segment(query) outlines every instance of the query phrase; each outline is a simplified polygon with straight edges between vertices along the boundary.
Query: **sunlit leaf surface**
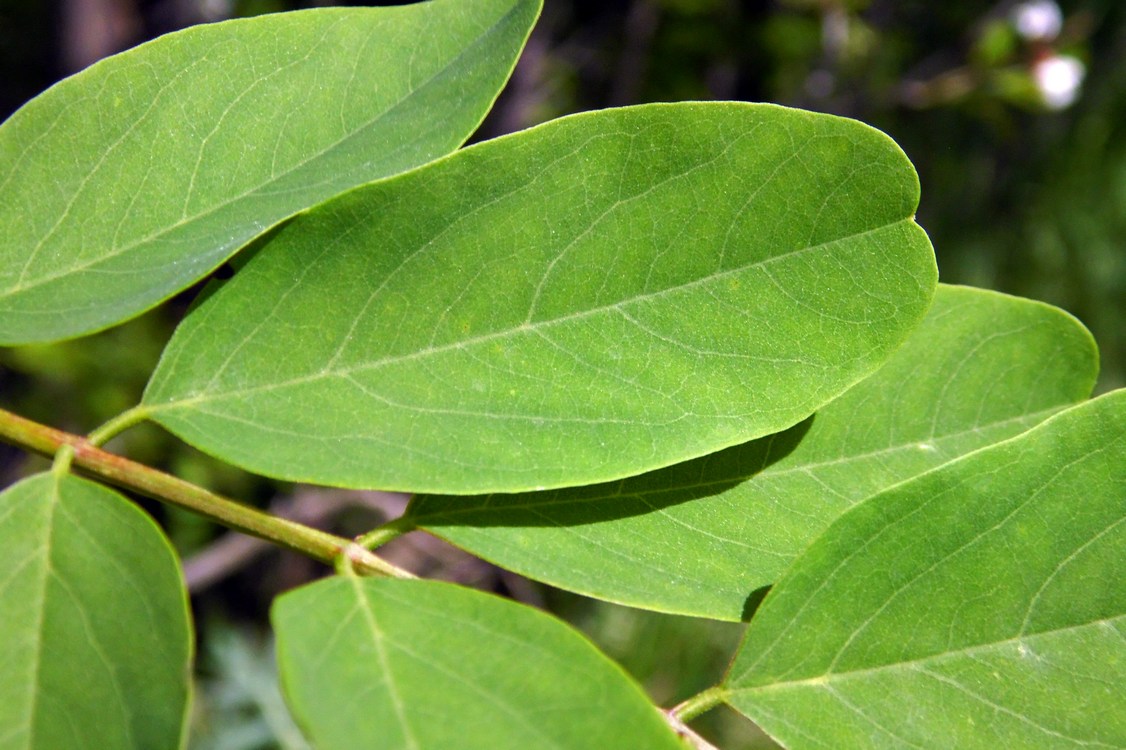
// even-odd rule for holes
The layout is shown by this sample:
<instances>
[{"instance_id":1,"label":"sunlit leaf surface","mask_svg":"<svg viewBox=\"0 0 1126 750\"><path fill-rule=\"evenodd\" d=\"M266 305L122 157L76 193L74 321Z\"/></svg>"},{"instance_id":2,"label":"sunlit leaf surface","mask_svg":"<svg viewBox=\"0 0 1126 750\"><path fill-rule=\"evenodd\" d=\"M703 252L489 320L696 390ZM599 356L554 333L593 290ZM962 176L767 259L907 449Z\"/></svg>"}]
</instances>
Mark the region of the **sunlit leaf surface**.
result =
<instances>
[{"instance_id":1,"label":"sunlit leaf surface","mask_svg":"<svg viewBox=\"0 0 1126 750\"><path fill-rule=\"evenodd\" d=\"M765 105L717 103L646 106L578 115L467 149L426 167L349 193L288 224L180 326L143 399L157 420L197 447L262 474L328 484L453 493L522 490L606 481L698 456L793 425L883 363L926 313L936 281L933 252L912 216L919 196L916 175L904 155L885 135L854 121Z\"/></svg>"},{"instance_id":2,"label":"sunlit leaf surface","mask_svg":"<svg viewBox=\"0 0 1126 750\"><path fill-rule=\"evenodd\" d=\"M794 564L763 602L728 676L729 702L791 748L864 748L1106 748L1126 746L1122 688L1126 681L1126 492L1126 391L1118 391L1060 413L1024 435L953 462L878 496L842 516Z\"/></svg>"},{"instance_id":3,"label":"sunlit leaf surface","mask_svg":"<svg viewBox=\"0 0 1126 750\"><path fill-rule=\"evenodd\" d=\"M407 7L320 9L197 26L114 56L64 81L25 106L0 127L0 344L56 339L91 332L132 317L203 277L254 237L292 214L359 184L418 166L455 150L479 124L509 74L539 9L539 0L439 0Z\"/></svg>"},{"instance_id":4,"label":"sunlit leaf surface","mask_svg":"<svg viewBox=\"0 0 1126 750\"><path fill-rule=\"evenodd\" d=\"M967 452L1014 435L1089 395L1097 370L1097 351L1087 331L1072 316L1043 304L970 288L941 286L926 320L885 366L805 422L785 432L646 475L599 486L547 492L462 498L419 497L410 508L416 524L506 568L571 590L640 607L725 619L740 619L758 599L756 591L774 581L794 557L837 516L862 499Z\"/></svg>"},{"instance_id":5,"label":"sunlit leaf surface","mask_svg":"<svg viewBox=\"0 0 1126 750\"><path fill-rule=\"evenodd\" d=\"M4 750L114 749L139 750L180 747L188 701L191 631L186 594L176 556L156 524L121 495L84 479L40 474L14 485L0 494L0 746Z\"/></svg>"},{"instance_id":6,"label":"sunlit leaf surface","mask_svg":"<svg viewBox=\"0 0 1126 750\"><path fill-rule=\"evenodd\" d=\"M278 636L279 664L288 701L315 746L323 750L350 750L359 747L387 750L494 750L505 747L526 750L589 750L593 748L645 748L649 750L685 750L637 685L583 637L556 619L522 605L453 585L436 582L337 578L321 581L285 595L276 602L272 617Z\"/></svg>"}]
</instances>

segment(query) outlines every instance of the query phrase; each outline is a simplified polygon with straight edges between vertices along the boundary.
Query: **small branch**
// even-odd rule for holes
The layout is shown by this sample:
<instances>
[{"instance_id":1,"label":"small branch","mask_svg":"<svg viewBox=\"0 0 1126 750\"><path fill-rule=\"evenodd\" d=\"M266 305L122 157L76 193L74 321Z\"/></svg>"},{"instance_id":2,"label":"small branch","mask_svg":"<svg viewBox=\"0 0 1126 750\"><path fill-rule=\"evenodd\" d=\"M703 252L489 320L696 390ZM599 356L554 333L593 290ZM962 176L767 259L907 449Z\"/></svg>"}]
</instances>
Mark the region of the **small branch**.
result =
<instances>
[{"instance_id":1,"label":"small branch","mask_svg":"<svg viewBox=\"0 0 1126 750\"><path fill-rule=\"evenodd\" d=\"M147 419L149 412L144 406L136 406L120 414L108 421L92 432L87 437L88 442L94 446L103 446L106 442L127 429Z\"/></svg>"},{"instance_id":2,"label":"small branch","mask_svg":"<svg viewBox=\"0 0 1126 750\"><path fill-rule=\"evenodd\" d=\"M56 455L66 445L73 451L72 464L76 469L116 486L195 512L231 528L299 552L332 566L345 554L356 571L363 574L407 578L413 577L410 573L395 566L356 545L353 541L271 515L216 494L171 475L100 449L83 437L45 426L0 409L0 440L49 457ZM100 432L116 422L112 420Z\"/></svg>"},{"instance_id":3,"label":"small branch","mask_svg":"<svg viewBox=\"0 0 1126 750\"><path fill-rule=\"evenodd\" d=\"M377 548L396 538L417 528L412 517L402 516L391 520L356 538L356 542L361 546L370 550Z\"/></svg>"},{"instance_id":4,"label":"small branch","mask_svg":"<svg viewBox=\"0 0 1126 750\"><path fill-rule=\"evenodd\" d=\"M55 454L51 469L51 473L55 476L60 478L68 474L70 471L74 456L74 451L72 447L68 445L63 445Z\"/></svg>"},{"instance_id":5,"label":"small branch","mask_svg":"<svg viewBox=\"0 0 1126 750\"><path fill-rule=\"evenodd\" d=\"M189 593L195 595L224 579L247 565L260 555L274 548L269 543L257 538L235 533L226 533L204 549L185 558L182 563L184 577Z\"/></svg>"},{"instance_id":6,"label":"small branch","mask_svg":"<svg viewBox=\"0 0 1126 750\"><path fill-rule=\"evenodd\" d=\"M724 702L727 692L722 686L714 686L684 701L668 711L669 715L683 722L688 722Z\"/></svg>"},{"instance_id":7,"label":"small branch","mask_svg":"<svg viewBox=\"0 0 1126 750\"><path fill-rule=\"evenodd\" d=\"M686 742L694 750L719 750L701 736L695 732L676 716L672 714L671 711L661 711L664 718L678 736Z\"/></svg>"},{"instance_id":8,"label":"small branch","mask_svg":"<svg viewBox=\"0 0 1126 750\"><path fill-rule=\"evenodd\" d=\"M726 695L726 690L720 686L714 686L684 701L673 708L662 712L665 719L677 734L688 742L694 750L717 750L714 746L687 726L687 722L722 703Z\"/></svg>"},{"instance_id":9,"label":"small branch","mask_svg":"<svg viewBox=\"0 0 1126 750\"><path fill-rule=\"evenodd\" d=\"M276 498L265 511L272 516L291 520L307 526L320 527L345 510L359 508L379 513L385 518L394 518L402 513L405 499L395 493L370 491L335 490L317 487L300 486L289 496ZM183 560L184 577L190 594L196 594L240 570L256 558L275 548L270 542L232 531L225 534Z\"/></svg>"}]
</instances>

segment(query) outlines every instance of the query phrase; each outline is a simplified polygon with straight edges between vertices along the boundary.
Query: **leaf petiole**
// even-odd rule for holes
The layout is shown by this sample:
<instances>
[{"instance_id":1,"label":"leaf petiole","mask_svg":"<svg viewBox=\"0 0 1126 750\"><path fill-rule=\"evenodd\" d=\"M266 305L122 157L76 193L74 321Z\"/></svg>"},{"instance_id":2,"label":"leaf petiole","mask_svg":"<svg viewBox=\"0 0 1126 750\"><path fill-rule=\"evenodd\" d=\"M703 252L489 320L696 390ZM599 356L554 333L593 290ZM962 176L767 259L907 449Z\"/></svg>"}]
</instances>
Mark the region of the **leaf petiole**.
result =
<instances>
[{"instance_id":1,"label":"leaf petiole","mask_svg":"<svg viewBox=\"0 0 1126 750\"><path fill-rule=\"evenodd\" d=\"M404 534L411 532L417 528L415 521L411 516L405 515L387 522L356 538L356 542L359 546L368 550L373 550Z\"/></svg>"},{"instance_id":2,"label":"leaf petiole","mask_svg":"<svg viewBox=\"0 0 1126 750\"><path fill-rule=\"evenodd\" d=\"M100 447L114 437L131 427L148 419L150 412L149 407L138 405L127 410L109 420L90 433L87 437L87 441L92 445Z\"/></svg>"},{"instance_id":3,"label":"leaf petiole","mask_svg":"<svg viewBox=\"0 0 1126 750\"><path fill-rule=\"evenodd\" d=\"M54 457L51 470L51 472L57 479L69 473L75 454L73 446L65 444L60 446Z\"/></svg>"},{"instance_id":4,"label":"leaf petiole","mask_svg":"<svg viewBox=\"0 0 1126 750\"><path fill-rule=\"evenodd\" d=\"M721 686L713 686L689 698L668 711L670 715L682 722L687 722L723 703L728 693L727 689Z\"/></svg>"}]
</instances>

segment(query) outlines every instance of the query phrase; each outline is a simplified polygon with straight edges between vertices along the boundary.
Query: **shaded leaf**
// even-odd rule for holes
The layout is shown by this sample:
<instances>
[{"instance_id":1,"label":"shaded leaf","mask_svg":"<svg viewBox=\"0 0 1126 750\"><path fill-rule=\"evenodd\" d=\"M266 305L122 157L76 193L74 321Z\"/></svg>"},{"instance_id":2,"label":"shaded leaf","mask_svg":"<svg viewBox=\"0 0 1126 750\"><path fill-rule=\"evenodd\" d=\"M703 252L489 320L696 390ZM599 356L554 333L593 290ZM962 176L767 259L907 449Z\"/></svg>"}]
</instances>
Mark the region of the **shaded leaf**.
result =
<instances>
[{"instance_id":1,"label":"shaded leaf","mask_svg":"<svg viewBox=\"0 0 1126 750\"><path fill-rule=\"evenodd\" d=\"M1071 316L1043 304L969 288L940 286L927 318L885 366L800 425L785 432L657 472L606 485L548 492L473 498L419 497L409 511L419 526L504 567L563 588L640 607L733 620L743 617L757 600L756 590L774 581L796 555L841 513L861 500L957 456L1021 432L1060 408L1087 398L1097 373L1097 351L1087 331Z\"/></svg>"},{"instance_id":2,"label":"shaded leaf","mask_svg":"<svg viewBox=\"0 0 1126 750\"><path fill-rule=\"evenodd\" d=\"M1126 391L1118 391L1065 411L1021 436L953 462L880 495L842 516L798 559L765 599L726 680L730 702L790 748L1065 748L1126 746L1126 712L1122 711L1122 685L1126 684L1126 485Z\"/></svg>"},{"instance_id":3,"label":"shaded leaf","mask_svg":"<svg viewBox=\"0 0 1126 750\"><path fill-rule=\"evenodd\" d=\"M186 593L175 554L154 522L122 496L97 484L76 477L39 474L0 493L0 660L0 746L3 750L124 749L179 748L188 702L191 635Z\"/></svg>"},{"instance_id":4,"label":"shaded leaf","mask_svg":"<svg viewBox=\"0 0 1126 750\"><path fill-rule=\"evenodd\" d=\"M290 223L237 274L185 320L166 351L143 399L155 419L197 447L258 473L325 484L453 493L524 490L608 480L680 461L792 425L880 365L923 316L933 293L936 269L928 240L912 219L918 195L916 173L888 137L854 121L765 105L714 103L646 106L579 115L469 148L420 170L356 190Z\"/></svg>"},{"instance_id":5,"label":"shaded leaf","mask_svg":"<svg viewBox=\"0 0 1126 750\"><path fill-rule=\"evenodd\" d=\"M539 0L440 0L408 7L319 9L198 26L167 36L101 62L51 88L12 116L0 131L0 344L42 341L93 332L136 315L203 277L254 237L285 218L356 185L416 167L454 150L478 125L506 79L539 10Z\"/></svg>"},{"instance_id":6,"label":"shaded leaf","mask_svg":"<svg viewBox=\"0 0 1126 750\"><path fill-rule=\"evenodd\" d=\"M363 747L458 750L634 748L684 750L682 745L635 683L575 631L548 615L512 602L453 585L435 582L346 578L326 579L280 597L272 608L283 685L294 713L315 745L323 750Z\"/></svg>"}]
</instances>

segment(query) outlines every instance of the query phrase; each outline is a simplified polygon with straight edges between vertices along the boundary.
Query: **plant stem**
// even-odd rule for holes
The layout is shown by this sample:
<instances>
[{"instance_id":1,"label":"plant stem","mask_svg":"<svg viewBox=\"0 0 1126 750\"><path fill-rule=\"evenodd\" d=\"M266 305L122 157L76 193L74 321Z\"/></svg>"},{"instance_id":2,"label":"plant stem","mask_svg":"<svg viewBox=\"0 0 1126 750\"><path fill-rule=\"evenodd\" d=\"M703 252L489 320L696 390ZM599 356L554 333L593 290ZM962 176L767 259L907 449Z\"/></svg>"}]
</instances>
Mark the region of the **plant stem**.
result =
<instances>
[{"instance_id":1,"label":"plant stem","mask_svg":"<svg viewBox=\"0 0 1126 750\"><path fill-rule=\"evenodd\" d=\"M69 445L62 445L54 456L51 472L57 477L62 477L69 473L74 456L74 449Z\"/></svg>"},{"instance_id":2,"label":"plant stem","mask_svg":"<svg viewBox=\"0 0 1126 750\"><path fill-rule=\"evenodd\" d=\"M668 711L661 711L662 716L676 734L690 747L694 750L719 750L714 746L690 728L682 721L677 717Z\"/></svg>"},{"instance_id":3,"label":"plant stem","mask_svg":"<svg viewBox=\"0 0 1126 750\"><path fill-rule=\"evenodd\" d=\"M136 406L111 419L90 433L87 437L87 441L92 445L100 447L112 438L129 428L147 419L149 414L148 409L142 406Z\"/></svg>"},{"instance_id":4,"label":"plant stem","mask_svg":"<svg viewBox=\"0 0 1126 750\"><path fill-rule=\"evenodd\" d=\"M331 565L345 555L357 573L405 578L414 576L369 552L351 541L298 523L277 517L216 494L171 475L100 449L85 438L49 427L0 409L0 440L49 457L57 455L56 469L66 469L68 453L74 452L70 461L75 468L106 482L197 513L238 531L252 535L296 551ZM132 424L128 420L120 418L111 421L95 432L113 436L113 426Z\"/></svg>"},{"instance_id":5,"label":"plant stem","mask_svg":"<svg viewBox=\"0 0 1126 750\"><path fill-rule=\"evenodd\" d=\"M682 722L687 722L708 711L722 703L727 695L726 689L721 686L713 686L684 701L668 711L669 714Z\"/></svg>"},{"instance_id":6,"label":"plant stem","mask_svg":"<svg viewBox=\"0 0 1126 750\"><path fill-rule=\"evenodd\" d=\"M408 515L390 520L361 536L357 537L356 541L361 547L372 550L396 538L417 528L412 518Z\"/></svg>"}]
</instances>

